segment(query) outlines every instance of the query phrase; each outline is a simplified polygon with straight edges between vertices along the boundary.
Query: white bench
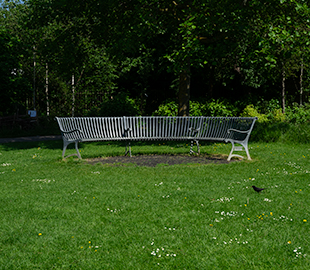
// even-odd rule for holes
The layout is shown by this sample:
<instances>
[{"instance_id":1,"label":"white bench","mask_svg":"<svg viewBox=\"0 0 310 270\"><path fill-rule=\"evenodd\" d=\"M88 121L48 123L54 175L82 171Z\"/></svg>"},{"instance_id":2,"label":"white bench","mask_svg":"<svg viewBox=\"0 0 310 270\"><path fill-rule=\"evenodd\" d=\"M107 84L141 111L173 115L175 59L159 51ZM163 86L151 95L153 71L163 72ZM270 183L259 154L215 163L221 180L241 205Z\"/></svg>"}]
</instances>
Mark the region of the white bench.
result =
<instances>
[{"instance_id":1,"label":"white bench","mask_svg":"<svg viewBox=\"0 0 310 270\"><path fill-rule=\"evenodd\" d=\"M245 151L248 159L251 160L248 148L248 140L257 118L243 117L190 117L192 116L184 117L146 116L129 117L126 116L122 117L56 117L63 139L63 150L62 157L64 158L65 152L69 144L74 143L77 154L73 154L66 157L77 155L79 159L81 156L78 147L78 142L95 141L127 141L125 156L131 153L130 141L137 141L162 140L181 140L183 141L190 140L191 144L190 153L193 153L193 144L196 143L197 147L197 153L199 153L199 141L220 141L232 144L232 148L227 160L229 161L233 156L244 158L240 155L234 154L234 151Z\"/></svg>"}]
</instances>

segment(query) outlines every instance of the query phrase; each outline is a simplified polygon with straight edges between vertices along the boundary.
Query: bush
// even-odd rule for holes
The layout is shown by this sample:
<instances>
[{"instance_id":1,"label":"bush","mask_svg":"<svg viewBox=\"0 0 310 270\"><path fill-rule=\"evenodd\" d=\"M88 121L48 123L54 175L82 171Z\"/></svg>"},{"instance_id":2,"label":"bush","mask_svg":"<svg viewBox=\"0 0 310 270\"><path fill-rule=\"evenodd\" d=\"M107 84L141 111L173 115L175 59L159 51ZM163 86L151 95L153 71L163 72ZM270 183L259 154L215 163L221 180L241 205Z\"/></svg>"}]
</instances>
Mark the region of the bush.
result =
<instances>
[{"instance_id":1,"label":"bush","mask_svg":"<svg viewBox=\"0 0 310 270\"><path fill-rule=\"evenodd\" d=\"M269 121L276 122L283 122L287 120L287 119L286 115L282 113L282 109L275 109L273 110L269 113L268 118L271 120Z\"/></svg>"},{"instance_id":2,"label":"bush","mask_svg":"<svg viewBox=\"0 0 310 270\"><path fill-rule=\"evenodd\" d=\"M236 114L237 109L226 101L224 100L216 100L212 99L211 101L207 100L201 101L190 101L190 108L189 112L190 116L220 116L225 117L237 115ZM152 114L158 116L178 116L178 105L176 101L172 100L168 100L159 106L159 108Z\"/></svg>"},{"instance_id":3,"label":"bush","mask_svg":"<svg viewBox=\"0 0 310 270\"><path fill-rule=\"evenodd\" d=\"M262 113L262 110L260 110L259 106L255 106L251 104L251 105L246 106L246 107L241 114L242 117L257 117L258 119L257 121L260 123L266 123L271 122L269 123L285 122L287 119L286 115L281 112L283 111L279 108L274 108L267 113L269 114Z\"/></svg>"},{"instance_id":4,"label":"bush","mask_svg":"<svg viewBox=\"0 0 310 270\"><path fill-rule=\"evenodd\" d=\"M290 125L286 122L259 122L257 121L252 131L250 141L263 142L276 142L282 139L283 137L290 128Z\"/></svg>"},{"instance_id":5,"label":"bush","mask_svg":"<svg viewBox=\"0 0 310 270\"><path fill-rule=\"evenodd\" d=\"M134 100L130 98L129 97L126 93L120 93L110 99L106 100L101 103L99 107L94 108L90 110L87 116L99 116L103 117L122 116L134 116L139 115L139 108L136 104Z\"/></svg>"},{"instance_id":6,"label":"bush","mask_svg":"<svg viewBox=\"0 0 310 270\"><path fill-rule=\"evenodd\" d=\"M178 105L176 102L176 101L170 99L165 101L164 101L152 115L155 116L177 116L178 114Z\"/></svg>"},{"instance_id":7,"label":"bush","mask_svg":"<svg viewBox=\"0 0 310 270\"><path fill-rule=\"evenodd\" d=\"M259 113L257 109L252 104L247 106L246 107L241 114L242 117L256 117L258 118L257 122L262 123L268 123L269 121L267 115Z\"/></svg>"},{"instance_id":8,"label":"bush","mask_svg":"<svg viewBox=\"0 0 310 270\"><path fill-rule=\"evenodd\" d=\"M231 104L228 101L224 100L216 100L212 99L211 101L204 101L206 109L203 115L210 116L229 117L236 116L237 109Z\"/></svg>"},{"instance_id":9,"label":"bush","mask_svg":"<svg viewBox=\"0 0 310 270\"><path fill-rule=\"evenodd\" d=\"M295 103L293 105L287 108L286 113L287 118L289 122L296 124L302 124L310 121L310 104L308 103L302 106L299 105Z\"/></svg>"}]
</instances>

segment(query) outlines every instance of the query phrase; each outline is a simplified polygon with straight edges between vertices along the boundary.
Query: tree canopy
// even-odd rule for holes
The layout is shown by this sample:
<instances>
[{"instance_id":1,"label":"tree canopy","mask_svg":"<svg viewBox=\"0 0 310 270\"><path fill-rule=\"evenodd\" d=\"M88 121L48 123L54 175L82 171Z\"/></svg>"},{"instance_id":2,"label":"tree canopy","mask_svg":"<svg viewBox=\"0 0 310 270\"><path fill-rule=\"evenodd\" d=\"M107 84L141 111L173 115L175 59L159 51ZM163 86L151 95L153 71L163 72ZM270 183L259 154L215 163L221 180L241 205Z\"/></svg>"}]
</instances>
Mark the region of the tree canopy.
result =
<instances>
[{"instance_id":1,"label":"tree canopy","mask_svg":"<svg viewBox=\"0 0 310 270\"><path fill-rule=\"evenodd\" d=\"M130 100L134 100L140 114L152 114L165 99L174 98L178 100L178 115L189 115L191 99L204 99L209 100L221 98L241 103L254 102L260 99L277 99L282 102L283 113L287 103L297 101L301 104L308 98L309 80L308 64L309 60L310 11L307 0L274 0L268 1L250 0L177 0L173 1L161 0L86 0L82 1L62 0L29 0L24 2L14 1L1 1L0 33L1 65L0 79L2 88L1 101L9 106L1 106L0 113L5 115L34 106L43 114L49 111L54 114L68 114L84 115L99 112L104 104L117 100L120 94ZM33 105L32 96L34 91L37 102Z\"/></svg>"}]
</instances>

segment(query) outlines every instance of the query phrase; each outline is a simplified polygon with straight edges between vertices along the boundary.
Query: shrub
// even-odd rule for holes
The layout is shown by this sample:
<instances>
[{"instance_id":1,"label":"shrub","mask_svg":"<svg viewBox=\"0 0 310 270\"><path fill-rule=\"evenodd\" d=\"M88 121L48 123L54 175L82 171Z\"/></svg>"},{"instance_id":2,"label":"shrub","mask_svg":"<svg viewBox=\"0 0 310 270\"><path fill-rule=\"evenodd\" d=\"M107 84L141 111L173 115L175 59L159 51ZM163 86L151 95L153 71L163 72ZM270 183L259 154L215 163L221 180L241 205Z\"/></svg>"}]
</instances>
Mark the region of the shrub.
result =
<instances>
[{"instance_id":1,"label":"shrub","mask_svg":"<svg viewBox=\"0 0 310 270\"><path fill-rule=\"evenodd\" d=\"M302 106L301 104L301 106L295 103L293 105L287 108L286 113L287 118L289 122L298 124L302 124L310 121L310 104L308 103Z\"/></svg>"},{"instance_id":2,"label":"shrub","mask_svg":"<svg viewBox=\"0 0 310 270\"><path fill-rule=\"evenodd\" d=\"M257 121L252 131L250 141L263 142L276 142L282 139L283 137L290 128L290 127L289 123L285 122L259 122Z\"/></svg>"},{"instance_id":3,"label":"shrub","mask_svg":"<svg viewBox=\"0 0 310 270\"><path fill-rule=\"evenodd\" d=\"M259 113L257 109L252 104L247 106L246 107L241 114L242 117L256 117L258 118L257 122L262 123L268 123L269 121L267 115Z\"/></svg>"},{"instance_id":4,"label":"shrub","mask_svg":"<svg viewBox=\"0 0 310 270\"><path fill-rule=\"evenodd\" d=\"M283 122L287 120L286 115L282 113L282 109L275 109L271 111L268 116L269 120L273 122Z\"/></svg>"},{"instance_id":5,"label":"shrub","mask_svg":"<svg viewBox=\"0 0 310 270\"><path fill-rule=\"evenodd\" d=\"M169 99L165 101L164 101L152 115L155 116L177 116L178 114L178 104L173 100Z\"/></svg>"},{"instance_id":6,"label":"shrub","mask_svg":"<svg viewBox=\"0 0 310 270\"><path fill-rule=\"evenodd\" d=\"M236 115L237 109L226 101L224 100L216 100L212 99L212 100L195 101L190 101L190 107L189 112L190 116L232 116ZM167 100L161 104L157 110L152 115L165 116L178 116L178 105L176 101L172 100Z\"/></svg>"},{"instance_id":7,"label":"shrub","mask_svg":"<svg viewBox=\"0 0 310 270\"><path fill-rule=\"evenodd\" d=\"M206 101L205 103L206 109L205 114L206 116L210 116L229 117L236 116L236 113L237 109L232 105L226 101L224 100L216 100L212 99L211 101Z\"/></svg>"},{"instance_id":8,"label":"shrub","mask_svg":"<svg viewBox=\"0 0 310 270\"><path fill-rule=\"evenodd\" d=\"M110 99L108 99L102 102L99 107L93 108L93 109L89 111L88 116L100 116L104 117L121 116L134 116L139 115L139 107L138 107L133 99L129 98L128 94L124 93L120 93Z\"/></svg>"}]
</instances>

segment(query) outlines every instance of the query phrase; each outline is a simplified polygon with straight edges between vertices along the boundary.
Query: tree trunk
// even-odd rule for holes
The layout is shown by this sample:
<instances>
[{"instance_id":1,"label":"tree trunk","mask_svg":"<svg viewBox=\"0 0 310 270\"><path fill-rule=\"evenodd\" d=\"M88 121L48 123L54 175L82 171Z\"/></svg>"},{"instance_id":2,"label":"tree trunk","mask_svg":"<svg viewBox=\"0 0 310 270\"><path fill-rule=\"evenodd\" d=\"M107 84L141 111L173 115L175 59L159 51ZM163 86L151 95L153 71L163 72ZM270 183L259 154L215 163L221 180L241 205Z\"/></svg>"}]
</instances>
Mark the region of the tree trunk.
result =
<instances>
[{"instance_id":1,"label":"tree trunk","mask_svg":"<svg viewBox=\"0 0 310 270\"><path fill-rule=\"evenodd\" d=\"M303 72L304 68L303 61L303 57L301 60L301 66L300 81L300 106L302 106L303 100L302 101L303 91Z\"/></svg>"},{"instance_id":2,"label":"tree trunk","mask_svg":"<svg viewBox=\"0 0 310 270\"><path fill-rule=\"evenodd\" d=\"M178 108L178 115L181 116L189 116L189 111L190 91L190 63L188 63L187 68L182 71L181 71L179 79L179 84L178 103L179 101Z\"/></svg>"},{"instance_id":3,"label":"tree trunk","mask_svg":"<svg viewBox=\"0 0 310 270\"><path fill-rule=\"evenodd\" d=\"M49 103L49 97L48 88L49 84L48 79L48 63L46 63L46 79L45 86L46 102L46 113L48 117L50 112Z\"/></svg>"},{"instance_id":4,"label":"tree trunk","mask_svg":"<svg viewBox=\"0 0 310 270\"><path fill-rule=\"evenodd\" d=\"M72 117L74 117L75 107L75 84L74 73L72 76Z\"/></svg>"},{"instance_id":5,"label":"tree trunk","mask_svg":"<svg viewBox=\"0 0 310 270\"><path fill-rule=\"evenodd\" d=\"M282 75L282 113L285 114L285 73L284 66L283 64Z\"/></svg>"},{"instance_id":6,"label":"tree trunk","mask_svg":"<svg viewBox=\"0 0 310 270\"><path fill-rule=\"evenodd\" d=\"M35 101L36 92L35 87L36 89L36 82L35 78L36 74L36 51L35 53L36 48L34 47L32 48L34 49L33 56L33 107L35 111L36 109L36 99Z\"/></svg>"}]
</instances>

